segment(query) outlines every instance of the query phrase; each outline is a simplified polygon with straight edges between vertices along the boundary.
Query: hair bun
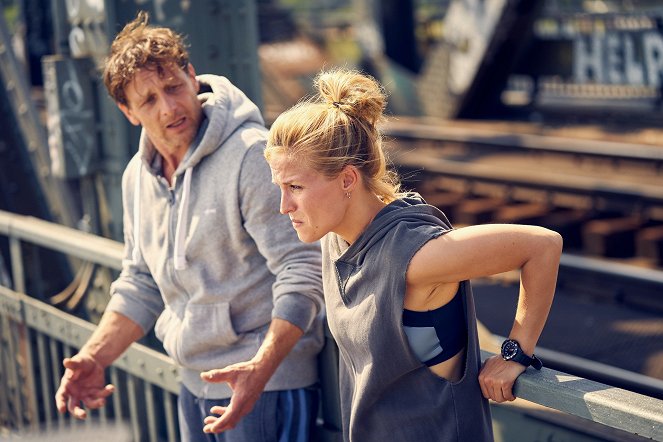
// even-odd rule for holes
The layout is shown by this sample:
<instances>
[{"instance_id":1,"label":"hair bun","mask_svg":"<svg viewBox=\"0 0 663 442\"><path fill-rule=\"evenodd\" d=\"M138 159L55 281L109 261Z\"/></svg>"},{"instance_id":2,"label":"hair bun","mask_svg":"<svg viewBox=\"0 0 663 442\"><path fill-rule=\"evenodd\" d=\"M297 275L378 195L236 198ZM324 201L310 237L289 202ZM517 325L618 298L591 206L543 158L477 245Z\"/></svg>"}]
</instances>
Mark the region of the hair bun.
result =
<instances>
[{"instance_id":1,"label":"hair bun","mask_svg":"<svg viewBox=\"0 0 663 442\"><path fill-rule=\"evenodd\" d=\"M378 82L373 78L357 71L336 69L329 71L322 71L316 78L314 84L318 91L320 101L329 104L329 106L337 109L349 116L362 119L372 124L377 123L382 117L386 104L386 94Z\"/></svg>"}]
</instances>

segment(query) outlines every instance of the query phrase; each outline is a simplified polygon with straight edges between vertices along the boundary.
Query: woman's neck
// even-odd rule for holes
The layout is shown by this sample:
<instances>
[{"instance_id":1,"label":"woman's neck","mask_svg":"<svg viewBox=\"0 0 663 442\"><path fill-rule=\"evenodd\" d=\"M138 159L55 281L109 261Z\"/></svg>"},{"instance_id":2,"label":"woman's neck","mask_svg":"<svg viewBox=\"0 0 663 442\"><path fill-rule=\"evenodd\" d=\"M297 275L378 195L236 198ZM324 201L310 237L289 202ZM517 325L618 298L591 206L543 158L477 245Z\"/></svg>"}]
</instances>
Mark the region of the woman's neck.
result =
<instances>
[{"instance_id":1,"label":"woman's neck","mask_svg":"<svg viewBox=\"0 0 663 442\"><path fill-rule=\"evenodd\" d=\"M367 228L377 215L380 210L387 205L374 194L367 192L363 192L351 195L352 200L347 209L345 219L343 220L342 227L335 232L350 244L354 243L357 239Z\"/></svg>"}]
</instances>

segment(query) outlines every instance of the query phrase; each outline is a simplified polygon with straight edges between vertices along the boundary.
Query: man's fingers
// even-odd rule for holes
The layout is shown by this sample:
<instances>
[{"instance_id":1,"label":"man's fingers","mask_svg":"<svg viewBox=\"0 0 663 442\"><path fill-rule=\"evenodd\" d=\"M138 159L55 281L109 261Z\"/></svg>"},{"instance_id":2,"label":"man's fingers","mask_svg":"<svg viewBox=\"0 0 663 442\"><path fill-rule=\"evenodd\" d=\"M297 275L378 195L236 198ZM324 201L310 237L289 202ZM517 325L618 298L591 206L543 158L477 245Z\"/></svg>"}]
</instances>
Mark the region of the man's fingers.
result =
<instances>
[{"instance_id":1,"label":"man's fingers","mask_svg":"<svg viewBox=\"0 0 663 442\"><path fill-rule=\"evenodd\" d=\"M223 415L228 407L220 406L214 406L212 407L211 407L210 411L212 414Z\"/></svg>"},{"instance_id":2,"label":"man's fingers","mask_svg":"<svg viewBox=\"0 0 663 442\"><path fill-rule=\"evenodd\" d=\"M63 413L67 411L73 416L79 419L85 419L87 416L85 409L81 407L81 402L86 407L93 409L100 408L106 404L106 398L114 392L115 388L111 383L102 388L98 388L76 389L75 392L71 391L64 386L61 386L56 393L55 399L58 412Z\"/></svg>"},{"instance_id":3,"label":"man's fingers","mask_svg":"<svg viewBox=\"0 0 663 442\"><path fill-rule=\"evenodd\" d=\"M78 419L84 420L87 416L87 412L84 409L80 407L80 400L77 398L69 397L67 403L67 408L71 415Z\"/></svg>"},{"instance_id":4,"label":"man's fingers","mask_svg":"<svg viewBox=\"0 0 663 442\"><path fill-rule=\"evenodd\" d=\"M204 372L200 374L201 379L208 382L218 383L223 382L230 382L232 373L227 370L223 369L215 369Z\"/></svg>"},{"instance_id":5,"label":"man's fingers","mask_svg":"<svg viewBox=\"0 0 663 442\"><path fill-rule=\"evenodd\" d=\"M72 357L74 358L65 358L63 361L63 365L65 368L65 370L63 378L71 380L76 380L80 375L82 367L82 363L78 358Z\"/></svg>"},{"instance_id":6,"label":"man's fingers","mask_svg":"<svg viewBox=\"0 0 663 442\"><path fill-rule=\"evenodd\" d=\"M83 401L86 407L91 409L95 409L103 407L106 403L106 399L104 398L98 398L94 399L92 398L88 398Z\"/></svg>"},{"instance_id":7,"label":"man's fingers","mask_svg":"<svg viewBox=\"0 0 663 442\"><path fill-rule=\"evenodd\" d=\"M98 390L97 395L97 397L101 397L105 398L109 396L115 391L115 387L111 384L107 384L102 390Z\"/></svg>"},{"instance_id":8,"label":"man's fingers","mask_svg":"<svg viewBox=\"0 0 663 442\"><path fill-rule=\"evenodd\" d=\"M219 433L234 428L235 426L233 411L231 406L226 407L220 406L212 406L210 412L220 416L219 417L209 416L204 419L204 426L203 431L206 433Z\"/></svg>"},{"instance_id":9,"label":"man's fingers","mask_svg":"<svg viewBox=\"0 0 663 442\"><path fill-rule=\"evenodd\" d=\"M102 389L96 389L88 390L87 394L82 401L85 406L89 408L94 409L102 407L106 404L106 398L111 395L114 391L114 385L108 384Z\"/></svg>"},{"instance_id":10,"label":"man's fingers","mask_svg":"<svg viewBox=\"0 0 663 442\"><path fill-rule=\"evenodd\" d=\"M220 433L231 429L235 427L235 423L226 418L227 414L218 418L212 418L208 423L206 417L205 424L206 424L203 428L203 432L208 433Z\"/></svg>"},{"instance_id":11,"label":"man's fingers","mask_svg":"<svg viewBox=\"0 0 663 442\"><path fill-rule=\"evenodd\" d=\"M208 416L203 420L204 424L213 424L219 418L215 416Z\"/></svg>"},{"instance_id":12,"label":"man's fingers","mask_svg":"<svg viewBox=\"0 0 663 442\"><path fill-rule=\"evenodd\" d=\"M59 413L63 413L66 411L67 407L67 401L62 390L63 389L59 389L55 397L56 407Z\"/></svg>"},{"instance_id":13,"label":"man's fingers","mask_svg":"<svg viewBox=\"0 0 663 442\"><path fill-rule=\"evenodd\" d=\"M217 420L217 418L212 418L210 422L207 422L208 418L205 419L205 424L203 428L203 432L206 433L216 433L218 432L214 424Z\"/></svg>"}]
</instances>

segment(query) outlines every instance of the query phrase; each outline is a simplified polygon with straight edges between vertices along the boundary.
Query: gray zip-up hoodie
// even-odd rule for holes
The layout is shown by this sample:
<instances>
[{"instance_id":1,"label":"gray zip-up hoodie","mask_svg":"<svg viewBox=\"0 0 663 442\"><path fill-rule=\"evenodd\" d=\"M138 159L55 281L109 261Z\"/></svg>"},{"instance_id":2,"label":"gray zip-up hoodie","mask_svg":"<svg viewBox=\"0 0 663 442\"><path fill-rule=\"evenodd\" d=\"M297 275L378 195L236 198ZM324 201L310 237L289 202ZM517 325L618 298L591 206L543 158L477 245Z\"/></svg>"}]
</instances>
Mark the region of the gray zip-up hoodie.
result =
<instances>
[{"instance_id":1,"label":"gray zip-up hoodie","mask_svg":"<svg viewBox=\"0 0 663 442\"><path fill-rule=\"evenodd\" d=\"M148 331L156 321L155 332L169 355L180 365L183 384L197 397L224 399L232 394L226 383L212 384L201 381L199 372L247 360L254 356L264 338L272 317L284 319L303 329L305 333L265 387L268 391L306 387L317 381L316 356L322 345L322 298L320 245L300 243L287 217L279 214L279 190L271 182L271 173L263 155L267 132L258 108L223 76L202 75L198 77L201 86L200 99L205 117L197 136L173 176L171 187L161 173L162 159L143 131L138 152L128 164L123 177L125 255L121 274L111 287L111 298L107 308L127 316Z\"/></svg>"}]
</instances>

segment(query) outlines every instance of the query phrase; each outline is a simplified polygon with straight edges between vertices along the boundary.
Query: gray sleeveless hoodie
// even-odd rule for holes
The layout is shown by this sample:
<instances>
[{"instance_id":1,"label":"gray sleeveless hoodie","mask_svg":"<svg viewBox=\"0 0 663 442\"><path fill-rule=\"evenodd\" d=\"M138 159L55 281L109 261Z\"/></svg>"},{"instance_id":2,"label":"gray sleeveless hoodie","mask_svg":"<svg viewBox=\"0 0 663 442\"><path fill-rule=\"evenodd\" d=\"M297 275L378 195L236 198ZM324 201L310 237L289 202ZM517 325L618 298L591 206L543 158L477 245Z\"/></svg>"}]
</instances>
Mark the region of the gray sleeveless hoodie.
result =
<instances>
[{"instance_id":1,"label":"gray sleeveless hoodie","mask_svg":"<svg viewBox=\"0 0 663 442\"><path fill-rule=\"evenodd\" d=\"M340 349L340 393L344 440L356 442L379 441L418 442L491 441L493 436L488 402L483 398L478 381L480 358L474 304L469 280L461 283L461 291L468 329L467 355L463 378L454 384L433 374L416 356L411 349L402 326L402 316L405 288L405 274L411 258L426 242L453 229L445 215L436 208L428 205L415 193L385 207L351 247L336 234L330 233L323 240L323 282L329 327Z\"/></svg>"}]
</instances>

